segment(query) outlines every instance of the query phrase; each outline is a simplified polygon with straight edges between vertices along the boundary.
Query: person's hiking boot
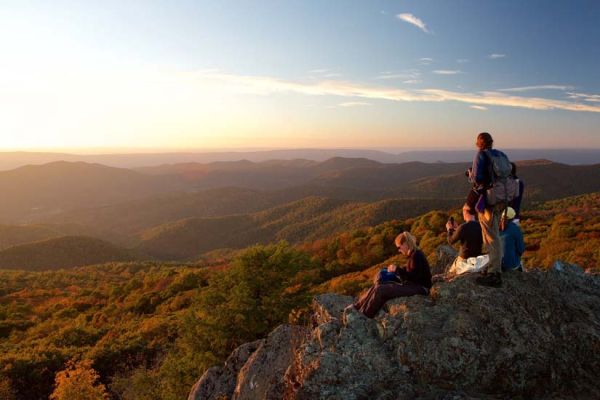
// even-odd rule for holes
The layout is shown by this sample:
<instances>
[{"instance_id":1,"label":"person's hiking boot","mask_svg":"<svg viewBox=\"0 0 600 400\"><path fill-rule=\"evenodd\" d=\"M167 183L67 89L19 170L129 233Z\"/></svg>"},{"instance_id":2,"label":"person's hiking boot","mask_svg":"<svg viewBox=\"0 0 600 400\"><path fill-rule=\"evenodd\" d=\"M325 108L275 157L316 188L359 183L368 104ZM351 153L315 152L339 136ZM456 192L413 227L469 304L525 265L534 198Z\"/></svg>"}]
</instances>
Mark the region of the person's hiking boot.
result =
<instances>
[{"instance_id":1,"label":"person's hiking boot","mask_svg":"<svg viewBox=\"0 0 600 400\"><path fill-rule=\"evenodd\" d=\"M480 285L492 287L501 287L502 285L501 273L489 273L487 274L486 274L476 278L476 283Z\"/></svg>"}]
</instances>

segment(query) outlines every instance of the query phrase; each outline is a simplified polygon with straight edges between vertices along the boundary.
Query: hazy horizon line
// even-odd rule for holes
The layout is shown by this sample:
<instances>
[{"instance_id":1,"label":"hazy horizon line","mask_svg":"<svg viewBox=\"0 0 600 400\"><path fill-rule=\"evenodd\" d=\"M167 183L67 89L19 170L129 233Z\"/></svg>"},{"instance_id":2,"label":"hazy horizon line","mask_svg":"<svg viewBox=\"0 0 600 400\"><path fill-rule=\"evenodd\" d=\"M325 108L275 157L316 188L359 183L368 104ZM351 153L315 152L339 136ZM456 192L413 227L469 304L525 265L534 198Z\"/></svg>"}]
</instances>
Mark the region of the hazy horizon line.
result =
<instances>
[{"instance_id":1,"label":"hazy horizon line","mask_svg":"<svg viewBox=\"0 0 600 400\"><path fill-rule=\"evenodd\" d=\"M240 147L218 148L193 148L189 149L177 148L163 148L159 147L145 148L113 147L71 148L30 148L0 149L0 154L17 153L40 154L97 155L158 154L200 154L205 153L242 152L264 152L287 151L372 151L393 154L397 152L432 151L475 151L475 147L417 147L413 146L409 147L349 147ZM600 147L510 147L499 147L499 149L514 150L565 151L573 151L577 150L592 151L600 150Z\"/></svg>"}]
</instances>

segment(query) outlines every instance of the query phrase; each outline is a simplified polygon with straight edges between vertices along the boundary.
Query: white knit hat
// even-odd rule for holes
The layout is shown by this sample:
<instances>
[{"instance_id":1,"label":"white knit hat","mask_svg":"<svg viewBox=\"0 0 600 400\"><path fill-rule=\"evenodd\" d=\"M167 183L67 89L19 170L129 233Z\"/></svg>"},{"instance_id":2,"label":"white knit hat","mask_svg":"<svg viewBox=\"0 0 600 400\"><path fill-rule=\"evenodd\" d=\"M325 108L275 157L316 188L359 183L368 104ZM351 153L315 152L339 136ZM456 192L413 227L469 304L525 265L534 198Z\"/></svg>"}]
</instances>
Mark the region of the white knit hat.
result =
<instances>
[{"instance_id":1,"label":"white knit hat","mask_svg":"<svg viewBox=\"0 0 600 400\"><path fill-rule=\"evenodd\" d=\"M503 211L502 216L502 218L509 219L513 219L516 215L516 214L515 210L511 207L507 207L507 209Z\"/></svg>"}]
</instances>

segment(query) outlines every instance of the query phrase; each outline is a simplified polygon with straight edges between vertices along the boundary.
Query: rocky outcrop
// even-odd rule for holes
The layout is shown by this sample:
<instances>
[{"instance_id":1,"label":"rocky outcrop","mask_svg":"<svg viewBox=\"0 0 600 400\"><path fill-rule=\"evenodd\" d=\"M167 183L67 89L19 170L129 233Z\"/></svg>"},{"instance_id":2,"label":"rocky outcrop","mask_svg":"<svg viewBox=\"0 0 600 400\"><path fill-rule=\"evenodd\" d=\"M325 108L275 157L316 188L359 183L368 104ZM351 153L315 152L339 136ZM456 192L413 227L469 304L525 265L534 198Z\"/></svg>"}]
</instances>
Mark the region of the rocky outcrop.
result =
<instances>
[{"instance_id":1,"label":"rocky outcrop","mask_svg":"<svg viewBox=\"0 0 600 400\"><path fill-rule=\"evenodd\" d=\"M308 333L308 329L298 326L282 325L277 328L265 339L242 345L231 354L223 367L215 367L208 369L196 384L189 395L188 400L213 400L234 399L239 400L266 399L273 400L282 398L285 389L284 375L289 366L293 363L295 351L299 345L305 341L305 337Z\"/></svg>"},{"instance_id":2,"label":"rocky outcrop","mask_svg":"<svg viewBox=\"0 0 600 400\"><path fill-rule=\"evenodd\" d=\"M235 389L238 379L239 372L248 360L266 340L258 340L253 342L244 344L233 351L226 361L223 367L215 367L209 368L197 382L194 386L188 398L190 400L219 400L225 398L230 398Z\"/></svg>"},{"instance_id":3,"label":"rocky outcrop","mask_svg":"<svg viewBox=\"0 0 600 400\"><path fill-rule=\"evenodd\" d=\"M238 381L232 399L241 400L252 400L257 399L274 400L282 398L285 388L284 375L289 366L293 363L295 352L300 344L304 342L308 331L305 327L282 325L275 329L264 342L248 360L238 375Z\"/></svg>"},{"instance_id":4,"label":"rocky outcrop","mask_svg":"<svg viewBox=\"0 0 600 400\"><path fill-rule=\"evenodd\" d=\"M351 297L328 294L314 298L314 328L310 331L286 326L277 328L257 349L238 372L236 387L227 398L270 399L397 399L600 398L600 302L600 277L563 267L546 271L504 273L502 289L477 286L472 275L460 276L451 281L436 284L429 295L390 300L374 319L368 319L353 309L344 308L353 301ZM206 387L208 370L196 387ZM216 398L200 394L192 399Z\"/></svg>"},{"instance_id":5,"label":"rocky outcrop","mask_svg":"<svg viewBox=\"0 0 600 400\"><path fill-rule=\"evenodd\" d=\"M431 266L431 271L432 275L442 275L446 273L458 255L458 253L452 246L446 245L440 245L436 250L436 257L437 261L435 265Z\"/></svg>"}]
</instances>

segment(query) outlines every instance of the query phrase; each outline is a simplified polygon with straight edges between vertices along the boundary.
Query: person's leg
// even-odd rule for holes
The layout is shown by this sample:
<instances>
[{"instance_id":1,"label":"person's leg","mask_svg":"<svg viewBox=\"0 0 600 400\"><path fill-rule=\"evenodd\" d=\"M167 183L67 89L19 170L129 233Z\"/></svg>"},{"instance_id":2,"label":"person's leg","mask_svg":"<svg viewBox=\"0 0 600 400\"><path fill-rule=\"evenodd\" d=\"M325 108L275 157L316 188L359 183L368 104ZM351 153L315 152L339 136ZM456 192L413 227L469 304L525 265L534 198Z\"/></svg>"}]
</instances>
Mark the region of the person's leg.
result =
<instances>
[{"instance_id":1,"label":"person's leg","mask_svg":"<svg viewBox=\"0 0 600 400\"><path fill-rule=\"evenodd\" d=\"M459 268L461 264L464 260L459 256L457 256L451 265L448 269L446 273L447 277L452 277L458 273L459 272Z\"/></svg>"},{"instance_id":2,"label":"person's leg","mask_svg":"<svg viewBox=\"0 0 600 400\"><path fill-rule=\"evenodd\" d=\"M373 297L377 284L373 285L368 291L362 294L353 305L357 310L361 311L362 308L369 298Z\"/></svg>"},{"instance_id":3,"label":"person's leg","mask_svg":"<svg viewBox=\"0 0 600 400\"><path fill-rule=\"evenodd\" d=\"M370 318L373 318L386 302L391 299L398 297L410 296L420 294L426 294L425 289L419 285L411 284L402 285L398 284L384 284L380 285L377 285L370 289L367 296L366 296L360 307L355 307L366 316Z\"/></svg>"},{"instance_id":4,"label":"person's leg","mask_svg":"<svg viewBox=\"0 0 600 400\"><path fill-rule=\"evenodd\" d=\"M488 286L498 287L501 286L501 277L502 267L501 267L503 252L502 243L500 237L499 227L500 215L504 207L500 204L490 208L486 208L483 213L478 214L484 242L487 246L489 257L489 262L484 276L477 278L477 283Z\"/></svg>"},{"instance_id":5,"label":"person's leg","mask_svg":"<svg viewBox=\"0 0 600 400\"><path fill-rule=\"evenodd\" d=\"M487 273L497 273L501 272L502 252L503 251L500 237L499 228L500 212L498 207L491 208L486 208L484 212L479 214L479 220L482 231L483 240L487 247L489 255L489 261L487 269Z\"/></svg>"}]
</instances>

